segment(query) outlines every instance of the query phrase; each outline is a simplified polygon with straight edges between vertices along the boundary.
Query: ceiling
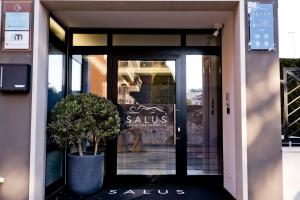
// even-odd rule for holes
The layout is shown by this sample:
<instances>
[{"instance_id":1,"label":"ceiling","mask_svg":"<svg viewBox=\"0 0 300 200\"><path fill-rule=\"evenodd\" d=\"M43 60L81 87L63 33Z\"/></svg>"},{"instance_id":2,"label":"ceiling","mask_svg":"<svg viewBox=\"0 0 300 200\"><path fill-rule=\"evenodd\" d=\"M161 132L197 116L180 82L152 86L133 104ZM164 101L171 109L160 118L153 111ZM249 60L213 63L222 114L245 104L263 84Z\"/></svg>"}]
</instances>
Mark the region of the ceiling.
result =
<instances>
[{"instance_id":1,"label":"ceiling","mask_svg":"<svg viewBox=\"0 0 300 200\"><path fill-rule=\"evenodd\" d=\"M122 0L40 0L47 9L51 11L57 10L72 11L70 10L77 11L85 10L94 11L228 11L233 10L240 0L172 0Z\"/></svg>"},{"instance_id":2,"label":"ceiling","mask_svg":"<svg viewBox=\"0 0 300 200\"><path fill-rule=\"evenodd\" d=\"M53 11L52 14L61 22L67 27L96 28L162 28L166 29L171 28L180 28L184 29L201 28L214 28L215 23L223 23L232 15L232 11Z\"/></svg>"},{"instance_id":3,"label":"ceiling","mask_svg":"<svg viewBox=\"0 0 300 200\"><path fill-rule=\"evenodd\" d=\"M44 6L60 21L67 27L98 28L174 28L214 28L214 24L218 23L222 23L227 20L230 15L231 17L233 11L240 0L233 0L229 1L225 0L212 0L208 1L198 0L187 1L149 0L120 0L116 1L110 0L41 0Z\"/></svg>"}]
</instances>

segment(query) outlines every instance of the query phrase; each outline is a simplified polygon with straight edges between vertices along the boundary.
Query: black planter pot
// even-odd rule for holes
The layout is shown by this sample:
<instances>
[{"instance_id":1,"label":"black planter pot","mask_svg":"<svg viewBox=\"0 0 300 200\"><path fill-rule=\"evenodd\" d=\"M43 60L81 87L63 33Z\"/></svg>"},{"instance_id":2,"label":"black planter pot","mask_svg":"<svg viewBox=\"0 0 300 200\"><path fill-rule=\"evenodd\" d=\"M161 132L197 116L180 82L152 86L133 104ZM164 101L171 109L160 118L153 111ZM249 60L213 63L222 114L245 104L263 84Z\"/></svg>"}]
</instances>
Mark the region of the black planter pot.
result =
<instances>
[{"instance_id":1,"label":"black planter pot","mask_svg":"<svg viewBox=\"0 0 300 200\"><path fill-rule=\"evenodd\" d=\"M103 153L96 155L88 155L80 156L77 154L68 154L67 180L67 184L70 190L75 193L81 195L89 195L95 193L100 190L103 184L104 168L104 154Z\"/></svg>"}]
</instances>

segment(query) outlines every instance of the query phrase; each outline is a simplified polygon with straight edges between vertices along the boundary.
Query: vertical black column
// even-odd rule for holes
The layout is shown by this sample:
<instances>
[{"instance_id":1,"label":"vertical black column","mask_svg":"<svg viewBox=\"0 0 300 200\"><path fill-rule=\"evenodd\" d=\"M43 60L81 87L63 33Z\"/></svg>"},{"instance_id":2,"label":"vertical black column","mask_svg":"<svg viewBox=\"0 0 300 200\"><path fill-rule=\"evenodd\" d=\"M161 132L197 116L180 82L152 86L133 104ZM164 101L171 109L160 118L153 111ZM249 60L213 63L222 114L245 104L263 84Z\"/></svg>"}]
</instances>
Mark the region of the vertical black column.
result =
<instances>
[{"instance_id":1,"label":"vertical black column","mask_svg":"<svg viewBox=\"0 0 300 200\"><path fill-rule=\"evenodd\" d=\"M185 177L187 173L187 155L186 148L187 150L186 137L186 103L185 105L186 99L186 75L185 64L186 62L185 55L181 54L177 60L176 61L176 116L176 128L177 134L176 132L177 137L176 142L176 175L179 177Z\"/></svg>"},{"instance_id":2,"label":"vertical black column","mask_svg":"<svg viewBox=\"0 0 300 200\"><path fill-rule=\"evenodd\" d=\"M107 98L114 102L113 103L117 104L118 92L118 62L116 58L112 55L112 51L108 51L107 62ZM108 141L107 140L106 148L105 157L106 175L109 177L115 176L117 172L117 138L115 138ZM112 44L112 34L108 34L108 46L110 47Z\"/></svg>"},{"instance_id":3,"label":"vertical black column","mask_svg":"<svg viewBox=\"0 0 300 200\"><path fill-rule=\"evenodd\" d=\"M71 51L73 38L73 32L69 30L67 30L66 39L67 50L66 51L66 70L65 83L65 87L66 95L71 94L72 92L72 55Z\"/></svg>"}]
</instances>

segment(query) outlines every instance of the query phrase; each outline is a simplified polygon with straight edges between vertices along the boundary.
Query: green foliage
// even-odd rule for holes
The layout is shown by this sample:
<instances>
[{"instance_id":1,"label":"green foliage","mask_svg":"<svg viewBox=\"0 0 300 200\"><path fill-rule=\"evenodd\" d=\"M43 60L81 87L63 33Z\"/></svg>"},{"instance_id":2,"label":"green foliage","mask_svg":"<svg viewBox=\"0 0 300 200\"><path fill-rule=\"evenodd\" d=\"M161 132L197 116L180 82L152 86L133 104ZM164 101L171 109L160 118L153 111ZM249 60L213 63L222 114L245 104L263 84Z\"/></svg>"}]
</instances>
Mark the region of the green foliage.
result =
<instances>
[{"instance_id":1,"label":"green foliage","mask_svg":"<svg viewBox=\"0 0 300 200\"><path fill-rule=\"evenodd\" d=\"M120 119L118 111L116 106L110 101L102 97L99 97L95 95L90 95L90 101L86 105L88 113L89 114L91 115L94 121L94 125L92 126L90 130L93 134L96 140L102 140L100 139L110 138L114 137L118 135L120 131Z\"/></svg>"},{"instance_id":2,"label":"green foliage","mask_svg":"<svg viewBox=\"0 0 300 200\"><path fill-rule=\"evenodd\" d=\"M52 137L57 145L63 148L68 146L72 144L80 144L87 138L92 134L97 142L106 138L110 138L118 135L120 128L120 120L118 112L116 106L110 101L102 97L97 96L92 94L78 94L76 95L70 95L58 102L55 106L52 111L52 116L51 121L48 126Z\"/></svg>"},{"instance_id":3,"label":"green foliage","mask_svg":"<svg viewBox=\"0 0 300 200\"><path fill-rule=\"evenodd\" d=\"M283 68L288 67L300 67L300 59L289 59L283 58L285 59L280 59L280 76L282 80L283 78Z\"/></svg>"},{"instance_id":4,"label":"green foliage","mask_svg":"<svg viewBox=\"0 0 300 200\"><path fill-rule=\"evenodd\" d=\"M186 101L186 105L192 105L192 100L191 99L187 99Z\"/></svg>"}]
</instances>

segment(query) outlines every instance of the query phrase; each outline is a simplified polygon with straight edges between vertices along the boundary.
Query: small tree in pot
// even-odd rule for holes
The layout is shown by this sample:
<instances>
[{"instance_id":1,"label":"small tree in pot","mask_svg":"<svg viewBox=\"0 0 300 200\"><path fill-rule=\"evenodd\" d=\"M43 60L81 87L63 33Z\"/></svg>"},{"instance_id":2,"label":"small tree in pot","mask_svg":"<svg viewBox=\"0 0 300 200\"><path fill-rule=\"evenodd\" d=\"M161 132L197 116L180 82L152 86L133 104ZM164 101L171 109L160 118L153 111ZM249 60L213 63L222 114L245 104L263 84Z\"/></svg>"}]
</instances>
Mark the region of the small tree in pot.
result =
<instances>
[{"instance_id":1,"label":"small tree in pot","mask_svg":"<svg viewBox=\"0 0 300 200\"><path fill-rule=\"evenodd\" d=\"M50 132L54 142L63 148L73 145L77 146L78 150L78 153L68 155L68 161L67 182L70 189L77 194L88 195L96 192L101 189L103 183L104 163L104 154L102 153L98 154L98 147L100 142L118 135L120 131L120 120L117 108L112 102L102 97L90 94L80 94L76 95L70 95L58 102L55 106L52 111L51 121L48 126ZM83 152L82 143L89 138L93 138L94 144L94 148L93 153Z\"/></svg>"}]
</instances>

